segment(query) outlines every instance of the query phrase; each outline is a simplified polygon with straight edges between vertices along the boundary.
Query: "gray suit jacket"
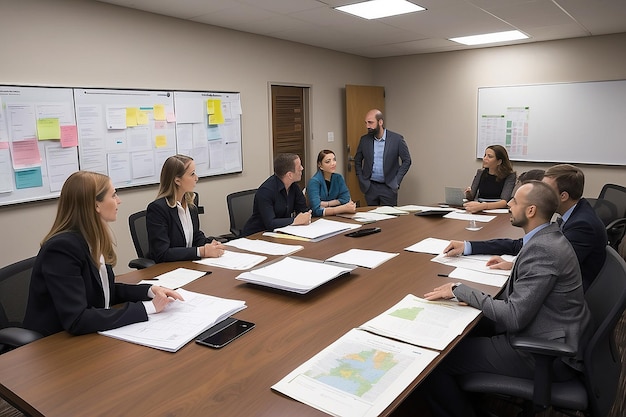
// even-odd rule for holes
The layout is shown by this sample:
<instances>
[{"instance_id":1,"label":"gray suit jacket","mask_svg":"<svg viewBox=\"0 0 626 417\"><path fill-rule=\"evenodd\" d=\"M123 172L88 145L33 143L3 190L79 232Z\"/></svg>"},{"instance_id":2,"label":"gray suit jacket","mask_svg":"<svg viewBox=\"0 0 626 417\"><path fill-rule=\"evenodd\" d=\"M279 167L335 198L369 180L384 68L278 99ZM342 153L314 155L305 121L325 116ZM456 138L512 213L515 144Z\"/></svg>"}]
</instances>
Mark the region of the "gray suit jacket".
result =
<instances>
[{"instance_id":1,"label":"gray suit jacket","mask_svg":"<svg viewBox=\"0 0 626 417\"><path fill-rule=\"evenodd\" d=\"M578 349L578 357L565 362L579 370L582 352L590 335L590 326L591 316L584 299L581 274L575 252L556 224L551 224L538 232L522 247L500 299L496 299L468 286L460 285L453 291L457 298L481 310L485 316L495 322L496 332L505 332L510 336L530 336L560 341L571 345Z\"/></svg>"},{"instance_id":2,"label":"gray suit jacket","mask_svg":"<svg viewBox=\"0 0 626 417\"><path fill-rule=\"evenodd\" d=\"M411 159L407 144L401 135L386 129L386 135L383 158L383 167L385 182L392 190L397 191L403 178L408 171L411 164ZM365 194L370 187L370 179L372 172L374 152L374 140L373 135L368 134L361 137L357 150L354 157L356 174L359 181L360 189Z\"/></svg>"}]
</instances>

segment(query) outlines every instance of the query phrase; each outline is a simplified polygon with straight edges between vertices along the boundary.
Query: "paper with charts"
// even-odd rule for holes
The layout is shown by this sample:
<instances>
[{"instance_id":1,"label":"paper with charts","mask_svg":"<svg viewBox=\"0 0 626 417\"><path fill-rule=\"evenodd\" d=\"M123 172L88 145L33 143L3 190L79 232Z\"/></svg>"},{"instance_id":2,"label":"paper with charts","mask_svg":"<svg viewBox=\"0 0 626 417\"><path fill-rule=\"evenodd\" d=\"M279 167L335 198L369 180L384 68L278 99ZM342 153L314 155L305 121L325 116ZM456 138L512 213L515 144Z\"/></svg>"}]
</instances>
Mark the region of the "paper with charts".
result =
<instances>
[{"instance_id":1,"label":"paper with charts","mask_svg":"<svg viewBox=\"0 0 626 417\"><path fill-rule=\"evenodd\" d=\"M382 413L423 370L437 357L438 353L356 329L352 329L329 346L304 363L277 383L271 388L294 399L333 416L344 417L374 417Z\"/></svg>"},{"instance_id":2,"label":"paper with charts","mask_svg":"<svg viewBox=\"0 0 626 417\"><path fill-rule=\"evenodd\" d=\"M361 227L361 225L342 222L324 219L318 219L307 225L290 225L276 229L273 231L311 239L311 241L316 242L349 230Z\"/></svg>"},{"instance_id":3,"label":"paper with charts","mask_svg":"<svg viewBox=\"0 0 626 417\"><path fill-rule=\"evenodd\" d=\"M383 313L375 317L361 326L359 328L384 336L400 340L415 345L443 351L480 313L480 310L467 306L463 306L455 301L428 301L410 294L398 303Z\"/></svg>"},{"instance_id":4,"label":"paper with charts","mask_svg":"<svg viewBox=\"0 0 626 417\"><path fill-rule=\"evenodd\" d=\"M176 300L168 305L166 309L159 313L149 315L148 321L136 323L110 330L98 332L102 335L174 353L202 332L231 315L246 308L245 301L221 298L189 291L182 289L176 290L185 301Z\"/></svg>"},{"instance_id":5,"label":"paper with charts","mask_svg":"<svg viewBox=\"0 0 626 417\"><path fill-rule=\"evenodd\" d=\"M277 262L270 263L267 265L251 271L244 272L237 276L236 279L251 283L303 294L308 292L329 281L340 276L350 272L356 267L345 265L341 266L336 264L326 263L316 260L293 257L286 257Z\"/></svg>"}]
</instances>

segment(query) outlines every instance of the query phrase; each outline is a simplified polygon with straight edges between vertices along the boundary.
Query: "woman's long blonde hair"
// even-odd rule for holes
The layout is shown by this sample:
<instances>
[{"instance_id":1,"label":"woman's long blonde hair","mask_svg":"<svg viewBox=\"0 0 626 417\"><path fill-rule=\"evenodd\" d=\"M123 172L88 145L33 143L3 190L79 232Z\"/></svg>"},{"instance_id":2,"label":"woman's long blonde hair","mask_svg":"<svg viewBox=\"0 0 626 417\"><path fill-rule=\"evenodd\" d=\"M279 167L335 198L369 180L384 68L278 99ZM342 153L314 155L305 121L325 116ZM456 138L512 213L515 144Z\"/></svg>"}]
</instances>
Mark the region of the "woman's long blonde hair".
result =
<instances>
[{"instance_id":1,"label":"woman's long blonde hair","mask_svg":"<svg viewBox=\"0 0 626 417\"><path fill-rule=\"evenodd\" d=\"M183 177L193 158L183 155L178 154L167 158L163 165L160 176L160 184L157 199L165 197L167 202L170 207L176 207L176 197L177 185L174 179ZM184 199L188 206L193 206L195 194L194 192L186 192L184 198Z\"/></svg>"},{"instance_id":2,"label":"woman's long blonde hair","mask_svg":"<svg viewBox=\"0 0 626 417\"><path fill-rule=\"evenodd\" d=\"M93 172L85 171L77 171L68 177L63 186L61 191L55 220L51 229L41 243L42 245L54 236L66 232L78 232L83 236L89 246L92 259L95 265L99 265L101 254L104 258L106 264L115 265L117 260L112 237L109 229L96 210L96 202L102 202L111 185L109 176Z\"/></svg>"}]
</instances>

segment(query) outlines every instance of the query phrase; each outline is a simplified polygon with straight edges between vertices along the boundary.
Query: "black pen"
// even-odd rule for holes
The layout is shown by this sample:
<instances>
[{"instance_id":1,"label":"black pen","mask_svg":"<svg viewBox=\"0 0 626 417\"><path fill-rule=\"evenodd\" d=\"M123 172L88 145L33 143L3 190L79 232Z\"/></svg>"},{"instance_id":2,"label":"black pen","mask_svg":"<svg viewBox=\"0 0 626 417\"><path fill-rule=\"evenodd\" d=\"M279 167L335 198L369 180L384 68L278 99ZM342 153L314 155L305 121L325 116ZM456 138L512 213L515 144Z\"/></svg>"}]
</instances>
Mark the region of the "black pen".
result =
<instances>
[{"instance_id":1,"label":"black pen","mask_svg":"<svg viewBox=\"0 0 626 417\"><path fill-rule=\"evenodd\" d=\"M438 273L437 276L440 277L449 277L449 275L447 274Z\"/></svg>"},{"instance_id":2,"label":"black pen","mask_svg":"<svg viewBox=\"0 0 626 417\"><path fill-rule=\"evenodd\" d=\"M204 276L212 274L212 271L207 271L204 275Z\"/></svg>"}]
</instances>

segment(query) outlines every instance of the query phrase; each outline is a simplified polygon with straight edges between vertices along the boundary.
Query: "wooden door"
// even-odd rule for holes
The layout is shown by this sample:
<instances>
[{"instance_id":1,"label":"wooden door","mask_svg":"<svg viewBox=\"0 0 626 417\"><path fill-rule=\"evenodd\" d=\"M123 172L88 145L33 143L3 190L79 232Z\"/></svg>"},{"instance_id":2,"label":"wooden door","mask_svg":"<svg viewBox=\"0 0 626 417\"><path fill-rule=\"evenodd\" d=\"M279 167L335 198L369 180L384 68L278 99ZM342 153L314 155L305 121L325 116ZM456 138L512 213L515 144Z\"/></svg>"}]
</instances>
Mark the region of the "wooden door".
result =
<instances>
[{"instance_id":1,"label":"wooden door","mask_svg":"<svg viewBox=\"0 0 626 417\"><path fill-rule=\"evenodd\" d=\"M385 109L385 94L384 87L374 86L346 85L346 153L347 157L345 178L352 200L356 202L358 206L366 206L367 204L363 194L360 189L354 166L354 158L359 142L361 136L367 133L365 122L365 117L367 112L372 109L379 109L384 115Z\"/></svg>"},{"instance_id":2,"label":"wooden door","mask_svg":"<svg viewBox=\"0 0 626 417\"><path fill-rule=\"evenodd\" d=\"M304 97L304 87L278 86L275 85L271 87L272 95L272 107L273 159L280 153L294 153L300 156L301 161L305 168L302 176L302 180L298 183L301 189L305 189L307 177L307 169L306 165L307 159L305 144L305 133L306 127Z\"/></svg>"}]
</instances>

